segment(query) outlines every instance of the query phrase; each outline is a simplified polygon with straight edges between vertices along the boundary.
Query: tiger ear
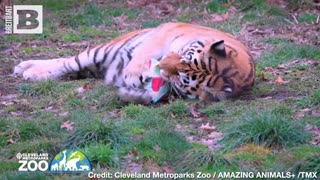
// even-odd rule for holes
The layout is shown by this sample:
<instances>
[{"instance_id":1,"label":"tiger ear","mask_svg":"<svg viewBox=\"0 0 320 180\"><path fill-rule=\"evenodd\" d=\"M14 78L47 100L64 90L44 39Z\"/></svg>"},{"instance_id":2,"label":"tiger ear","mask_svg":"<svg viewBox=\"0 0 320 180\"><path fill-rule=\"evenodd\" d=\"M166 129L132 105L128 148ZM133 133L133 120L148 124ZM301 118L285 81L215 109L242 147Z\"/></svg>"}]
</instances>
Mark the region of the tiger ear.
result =
<instances>
[{"instance_id":1,"label":"tiger ear","mask_svg":"<svg viewBox=\"0 0 320 180\"><path fill-rule=\"evenodd\" d=\"M221 57L226 58L226 52L225 47L224 40L220 40L222 41L215 42L215 43L211 45L210 50L210 52L216 55Z\"/></svg>"}]
</instances>

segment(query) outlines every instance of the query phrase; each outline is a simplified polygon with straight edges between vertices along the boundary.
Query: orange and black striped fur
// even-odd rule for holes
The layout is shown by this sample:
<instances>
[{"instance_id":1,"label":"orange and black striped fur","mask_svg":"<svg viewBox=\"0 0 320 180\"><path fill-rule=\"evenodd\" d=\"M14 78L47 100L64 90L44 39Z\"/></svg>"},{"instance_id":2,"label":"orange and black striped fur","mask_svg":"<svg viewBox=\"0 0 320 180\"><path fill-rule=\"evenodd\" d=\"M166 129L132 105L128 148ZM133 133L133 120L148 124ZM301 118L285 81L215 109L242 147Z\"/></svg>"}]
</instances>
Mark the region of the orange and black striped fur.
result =
<instances>
[{"instance_id":1,"label":"orange and black striped fur","mask_svg":"<svg viewBox=\"0 0 320 180\"><path fill-rule=\"evenodd\" d=\"M206 48L205 42L197 41L191 44L185 52L179 54L173 52L169 53L161 60L159 65L161 69L160 72L163 78L172 83L175 88L177 93L190 98L198 98L202 101L206 102L219 101L228 97L232 97L238 95L252 87L254 82L254 74L255 74L253 61L249 54L248 58L244 58L234 49L226 48L223 40L222 40L212 44L211 42L208 46L210 48Z\"/></svg>"},{"instance_id":2,"label":"orange and black striped fur","mask_svg":"<svg viewBox=\"0 0 320 180\"><path fill-rule=\"evenodd\" d=\"M219 86L226 92L228 88L232 88L232 93L240 92L247 89L252 86L255 74L254 69L254 64L250 54L245 46L230 35L211 28L183 23L166 23L154 28L140 30L129 33L116 38L105 44L99 45L93 48L89 48L73 57L44 60L32 60L24 61L14 67L14 75L22 75L25 80L35 80L58 79L63 76L71 74L80 74L83 72L89 72L96 77L103 77L107 85L111 85L119 87L120 96L125 100L134 101L145 104L150 103L150 94L142 88L144 84L150 77L148 63L151 58L162 60L169 52L180 53L188 63L192 63L196 66L206 65L211 73L212 78L207 79L208 85L204 87L203 92L209 92ZM183 96L193 97L194 93L193 86L183 86L191 83L185 83L184 80L204 77L192 76L192 70L184 74L180 72L180 82L183 84L172 83L180 92ZM203 58L199 58L196 63L192 59L188 62L188 58L197 54L192 54L193 45L199 43ZM214 44L222 40L224 41L225 52L220 48L214 48ZM201 84L202 79L196 80Z\"/></svg>"}]
</instances>

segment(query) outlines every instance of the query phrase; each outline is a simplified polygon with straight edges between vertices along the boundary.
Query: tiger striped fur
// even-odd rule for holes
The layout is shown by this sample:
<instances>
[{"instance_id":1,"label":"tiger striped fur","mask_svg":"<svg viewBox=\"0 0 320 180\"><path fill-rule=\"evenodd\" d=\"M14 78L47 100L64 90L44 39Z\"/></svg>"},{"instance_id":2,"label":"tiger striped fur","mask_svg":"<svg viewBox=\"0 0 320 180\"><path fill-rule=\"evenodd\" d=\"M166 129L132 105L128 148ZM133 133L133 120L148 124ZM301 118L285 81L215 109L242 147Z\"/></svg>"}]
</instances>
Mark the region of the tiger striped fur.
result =
<instances>
[{"instance_id":1,"label":"tiger striped fur","mask_svg":"<svg viewBox=\"0 0 320 180\"><path fill-rule=\"evenodd\" d=\"M45 60L32 60L24 61L14 67L14 75L22 75L24 79L34 81L52 79L57 79L70 74L75 74L79 75L83 72L90 72L93 76L104 78L106 84L118 87L120 96L123 100L146 104L150 103L150 95L147 91L143 90L144 83L150 78L148 66L149 59L158 59L162 62L162 58L170 52L180 53L182 52L189 53L195 42L202 42L203 60L208 60L209 56L216 61L209 61L218 67L214 70L218 77L216 84L223 84L225 76L236 76L239 82L233 82L235 85L234 92L244 90L252 86L254 78L254 64L250 54L246 47L240 42L228 34L211 28L183 23L165 23L156 28L152 28L139 30L126 34L114 39L107 43L99 45L93 48L88 48L84 51L70 58L61 58ZM227 58L223 58L219 56L213 56L210 48L214 43L223 40L226 48ZM184 86L176 87L187 96L191 97L190 90L183 90ZM184 78L193 78L191 71ZM209 68L215 66L208 64ZM183 82L182 75L179 80ZM199 59L200 63L206 63ZM184 57L189 56L185 53ZM205 89L206 92L211 90ZM177 84L171 83L175 86ZM190 89L190 87L185 88Z\"/></svg>"}]
</instances>

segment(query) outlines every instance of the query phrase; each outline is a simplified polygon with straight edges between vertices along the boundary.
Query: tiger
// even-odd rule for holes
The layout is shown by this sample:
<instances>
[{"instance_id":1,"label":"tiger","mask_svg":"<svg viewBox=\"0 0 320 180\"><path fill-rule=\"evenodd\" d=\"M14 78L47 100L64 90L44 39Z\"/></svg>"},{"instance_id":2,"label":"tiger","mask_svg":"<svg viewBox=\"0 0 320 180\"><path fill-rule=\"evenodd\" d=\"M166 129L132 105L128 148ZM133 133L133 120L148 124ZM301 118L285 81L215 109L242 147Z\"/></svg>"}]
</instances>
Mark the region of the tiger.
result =
<instances>
[{"instance_id":1,"label":"tiger","mask_svg":"<svg viewBox=\"0 0 320 180\"><path fill-rule=\"evenodd\" d=\"M177 94L187 95L187 97L192 99L197 98L204 102L220 101L230 97L233 97L239 95L246 90L250 89L253 85L254 81L254 76L250 75L255 73L253 68L247 72L241 69L244 64L240 61L235 61L238 54L234 49L230 49L227 54L223 40L213 43L209 50L205 48L204 43L197 41L191 44L187 51L182 53L169 52L160 62L160 73L162 77L173 84L177 91ZM208 52L209 56L204 52ZM253 63L250 59L249 63Z\"/></svg>"},{"instance_id":2,"label":"tiger","mask_svg":"<svg viewBox=\"0 0 320 180\"><path fill-rule=\"evenodd\" d=\"M233 94L246 90L253 86L255 75L255 66L251 55L246 46L229 34L212 28L185 23L178 23L171 22L162 24L157 27L138 30L129 33L118 37L105 44L101 44L92 48L88 48L72 57L51 59L47 60L31 60L23 61L14 67L13 76L22 76L25 80L38 81L52 79L59 79L71 74L81 76L84 72L98 78L104 78L105 85L111 85L118 88L120 98L124 96L123 100L147 104L151 103L150 93L143 88L145 84L149 81L151 77L148 65L150 59L156 59L161 62L170 52L179 53L182 58L181 62L192 64L197 67L204 66L211 72L201 76L197 74L197 70L187 70L180 72L179 78L166 78L174 88L179 90L179 95L183 97L195 98L200 96L196 93L204 93L214 100L213 95L220 91ZM199 84L206 83L204 87L191 84L195 78ZM199 56L197 60L191 59L197 55Z\"/></svg>"}]
</instances>

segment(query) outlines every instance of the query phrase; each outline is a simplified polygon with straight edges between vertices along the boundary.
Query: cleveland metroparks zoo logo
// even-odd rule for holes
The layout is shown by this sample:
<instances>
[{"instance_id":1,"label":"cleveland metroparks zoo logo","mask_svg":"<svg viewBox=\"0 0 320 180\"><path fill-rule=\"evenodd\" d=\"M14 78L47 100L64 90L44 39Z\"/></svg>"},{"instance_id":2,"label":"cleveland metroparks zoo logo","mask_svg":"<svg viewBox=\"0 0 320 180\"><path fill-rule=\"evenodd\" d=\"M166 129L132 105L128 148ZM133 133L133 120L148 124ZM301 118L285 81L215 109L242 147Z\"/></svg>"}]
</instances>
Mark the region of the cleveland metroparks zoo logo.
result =
<instances>
[{"instance_id":1,"label":"cleveland metroparks zoo logo","mask_svg":"<svg viewBox=\"0 0 320 180\"><path fill-rule=\"evenodd\" d=\"M57 154L52 160L50 164L49 169L52 172L58 172L83 171L92 171L92 167L90 162L88 158L81 152L74 149L66 149Z\"/></svg>"},{"instance_id":2,"label":"cleveland metroparks zoo logo","mask_svg":"<svg viewBox=\"0 0 320 180\"><path fill-rule=\"evenodd\" d=\"M5 6L5 33L8 34L39 34L43 32L43 9L42 5L15 5L11 6Z\"/></svg>"}]
</instances>

